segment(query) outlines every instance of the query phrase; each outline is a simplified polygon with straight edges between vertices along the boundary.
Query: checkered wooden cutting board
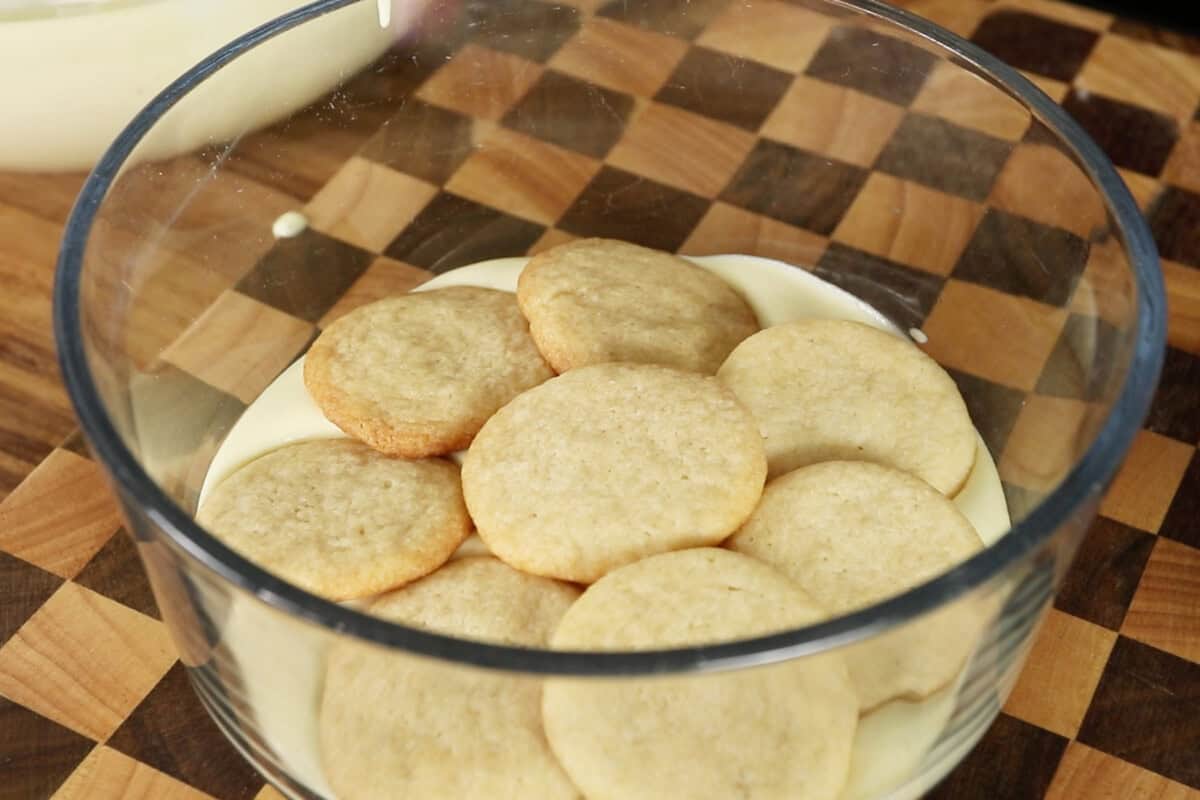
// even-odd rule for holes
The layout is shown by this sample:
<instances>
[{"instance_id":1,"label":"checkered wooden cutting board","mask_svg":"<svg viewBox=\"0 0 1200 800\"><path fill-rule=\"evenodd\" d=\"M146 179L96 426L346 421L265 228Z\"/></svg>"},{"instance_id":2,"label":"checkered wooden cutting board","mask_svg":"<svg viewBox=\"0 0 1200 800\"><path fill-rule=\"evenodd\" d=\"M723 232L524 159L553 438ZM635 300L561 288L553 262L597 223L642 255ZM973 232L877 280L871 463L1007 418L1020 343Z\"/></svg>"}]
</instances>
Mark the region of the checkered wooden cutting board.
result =
<instances>
[{"instance_id":1,"label":"checkered wooden cutting board","mask_svg":"<svg viewBox=\"0 0 1200 800\"><path fill-rule=\"evenodd\" d=\"M1051 189L1035 178L1064 159L1019 107L996 106L995 96L912 45L781 0L580 1L572 6L529 2L520 18L489 21L487 36L468 37L442 58L415 62L398 50L326 102L356 111L354 124L332 136L316 131L319 109L249 139L227 163L229 201L245 208L244 230L265 231L281 212L301 207L313 224L303 235L255 250L223 251L230 237L201 241L154 291L179 312L139 322L137 345L171 394L207 409L206 425L219 432L333 317L477 258L528 253L577 236L604 235L683 252L750 251L813 267L929 335L931 352L951 370L984 428L1014 507L1036 498L1071 454L1046 448L1048 426L1085 426L1096 387L1069 368L1106 317L1105 249L1085 244L1094 210L1071 180ZM932 796L940 798L1200 798L1200 199L1200 43L1069 5L1039 0L913 0L904 4L983 46L1022 70L1076 117L1113 159L1149 218L1162 254L1170 301L1170 348L1154 406L1040 633L1019 685L986 739ZM194 699L96 463L72 434L0 501L0 798L276 797L223 740ZM766 193L763 178L783 174L813 187L801 197ZM408 88L415 98L383 115L372 99ZM987 267L998 250L1015 263L1002 282ZM552 110L580 120L570 131L542 124ZM879 79L901 58L917 66L903 79ZM908 220L932 216L945 220L936 238ZM29 441L0 425L0 449ZM1016 236L1036 245L1006 252L1002 242ZM485 90L461 92L473 76L488 76ZM598 214L618 192L625 212ZM1016 336L998 349L989 330ZM562 36L522 35L549 28Z\"/></svg>"}]
</instances>

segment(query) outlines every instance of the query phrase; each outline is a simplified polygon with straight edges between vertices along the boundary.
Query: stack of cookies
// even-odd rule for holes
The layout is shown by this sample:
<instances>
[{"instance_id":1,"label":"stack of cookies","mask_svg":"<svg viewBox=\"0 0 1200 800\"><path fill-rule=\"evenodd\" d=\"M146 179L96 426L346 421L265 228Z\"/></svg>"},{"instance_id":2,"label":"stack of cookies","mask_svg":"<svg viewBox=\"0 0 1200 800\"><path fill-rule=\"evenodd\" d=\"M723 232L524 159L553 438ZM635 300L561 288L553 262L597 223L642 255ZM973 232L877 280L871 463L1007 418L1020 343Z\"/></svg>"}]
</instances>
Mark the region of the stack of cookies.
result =
<instances>
[{"instance_id":1,"label":"stack of cookies","mask_svg":"<svg viewBox=\"0 0 1200 800\"><path fill-rule=\"evenodd\" d=\"M933 360L897 336L852 321L806 320L763 329L747 301L717 275L676 256L608 239L568 243L533 257L520 275L517 293L460 286L388 298L353 311L324 330L305 357L304 384L326 417L352 438L294 443L255 459L217 485L197 515L213 534L271 572L330 600L367 600L370 614L465 639L525 647L604 652L680 648L748 638L808 625L898 594L967 558L983 543L952 501L974 467L977 435L953 381ZM843 651L738 673L632 681L536 680L446 668L347 644L330 653L321 712L322 758L331 783L343 797L838 798L846 783L859 715L895 698L923 698L949 684L961 670L980 628L979 615L957 607Z\"/></svg>"}]
</instances>

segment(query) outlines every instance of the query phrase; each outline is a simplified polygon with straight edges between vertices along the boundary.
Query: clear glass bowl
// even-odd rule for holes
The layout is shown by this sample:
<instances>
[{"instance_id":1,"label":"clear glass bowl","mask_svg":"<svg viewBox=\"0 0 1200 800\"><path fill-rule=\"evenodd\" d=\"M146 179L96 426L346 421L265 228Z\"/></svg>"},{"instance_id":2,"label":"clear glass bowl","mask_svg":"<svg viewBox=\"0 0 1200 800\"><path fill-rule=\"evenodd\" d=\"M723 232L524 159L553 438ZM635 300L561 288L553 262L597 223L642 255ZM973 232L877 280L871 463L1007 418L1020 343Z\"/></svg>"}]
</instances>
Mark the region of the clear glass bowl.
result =
<instances>
[{"instance_id":1,"label":"clear glass bowl","mask_svg":"<svg viewBox=\"0 0 1200 800\"><path fill-rule=\"evenodd\" d=\"M916 797L946 774L978 740L1005 702L1036 628L1149 404L1164 344L1164 299L1153 242L1131 196L1099 149L1054 103L1013 70L949 32L873 0L743 4L725 1L580 3L580 8L533 2L397 4L390 52L317 103L260 132L255 106L273 92L281 73L254 59L264 47L297 62L320 61L337 48L309 35L323 24L378 25L375 3L325 0L276 20L226 46L177 81L134 119L90 176L66 230L56 289L56 330L63 372L91 448L109 472L162 611L197 691L221 729L263 774L296 798L330 793L319 746L325 658L330 649L360 648L401 667L432 663L444 682L472 679L516 687L541 680L604 680L627 692L665 675L705 693L755 668L785 669L799 660L896 632L954 608L982 608L981 632L958 679L916 710L898 700L861 720L851 797ZM404 627L307 594L245 561L197 526L191 517L212 455L244 408L303 351L330 309L408 287L425 276L484 258L521 255L565 235L610 235L689 254L740 253L777 258L811 270L874 305L952 371L999 469L1013 523L1010 531L969 561L897 597L815 626L742 641L656 652L571 653L488 645ZM196 153L162 158L178 119L218 106L242 123ZM275 218L303 205L312 227L291 238L274 238Z\"/></svg>"}]
</instances>

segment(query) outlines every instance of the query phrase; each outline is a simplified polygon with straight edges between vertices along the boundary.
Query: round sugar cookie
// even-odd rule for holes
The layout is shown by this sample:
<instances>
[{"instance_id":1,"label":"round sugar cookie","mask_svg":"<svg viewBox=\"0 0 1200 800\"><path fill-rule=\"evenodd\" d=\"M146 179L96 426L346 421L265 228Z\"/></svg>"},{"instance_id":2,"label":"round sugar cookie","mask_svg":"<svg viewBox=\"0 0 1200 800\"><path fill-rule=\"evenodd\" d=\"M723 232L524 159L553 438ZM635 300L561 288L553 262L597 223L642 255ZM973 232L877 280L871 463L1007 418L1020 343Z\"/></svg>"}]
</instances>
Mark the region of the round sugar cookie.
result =
<instances>
[{"instance_id":1,"label":"round sugar cookie","mask_svg":"<svg viewBox=\"0 0 1200 800\"><path fill-rule=\"evenodd\" d=\"M830 800L839 797L847 778L859 707L842 658L835 653L755 669L679 677L636 678L608 681L555 678L546 681L543 705L547 736L563 767L589 800L628 800L669 798L730 798ZM760 561L718 548L698 548L654 556L613 571L591 586L564 616L552 640L553 648L565 650L638 650L690 646L753 637L818 622L826 616L799 587Z\"/></svg>"},{"instance_id":2,"label":"round sugar cookie","mask_svg":"<svg viewBox=\"0 0 1200 800\"><path fill-rule=\"evenodd\" d=\"M918 478L869 462L823 462L796 470L770 482L755 512L726 546L772 565L797 583L832 614L848 612L898 594L953 567L983 547L973 527L951 501ZM972 607L957 604L919 622L858 645L846 655L863 709L870 709L893 697L919 698L927 696L949 682L963 665L981 624Z\"/></svg>"},{"instance_id":3,"label":"round sugar cookie","mask_svg":"<svg viewBox=\"0 0 1200 800\"><path fill-rule=\"evenodd\" d=\"M556 246L533 257L519 276L517 298L539 349L558 373L601 362L629 362L659 364L711 375L739 342L760 329L757 318L747 302L720 277L675 255L615 240L592 238Z\"/></svg>"},{"instance_id":4,"label":"round sugar cookie","mask_svg":"<svg viewBox=\"0 0 1200 800\"><path fill-rule=\"evenodd\" d=\"M614 568L646 556L670 550L720 543L748 517L760 497L767 470L761 440L753 421L728 390L713 378L659 366L611 363L571 370L517 397L485 423L462 462L464 497L481 538L493 554L519 570L588 584Z\"/></svg>"},{"instance_id":5,"label":"round sugar cookie","mask_svg":"<svg viewBox=\"0 0 1200 800\"><path fill-rule=\"evenodd\" d=\"M839 320L807 320L774 326L747 339L733 351L717 373L754 415L764 436L771 478L812 463L833 460L868 460L910 472L950 497L962 487L974 463L977 438L965 405L952 379L935 361L907 341L861 323Z\"/></svg>"},{"instance_id":6,"label":"round sugar cookie","mask_svg":"<svg viewBox=\"0 0 1200 800\"><path fill-rule=\"evenodd\" d=\"M511 293L476 287L452 287L386 298L356 309L326 328L307 352L304 368L305 386L325 416L342 430L386 454L414 458L444 454L465 448L488 417L514 396L554 375L529 336L527 325Z\"/></svg>"},{"instance_id":7,"label":"round sugar cookie","mask_svg":"<svg viewBox=\"0 0 1200 800\"><path fill-rule=\"evenodd\" d=\"M354 440L324 439L287 445L247 463L216 486L197 513L197 521L225 544L263 568L307 590L337 601L369 596L423 576L444 563L467 536L471 526L462 497L458 466L438 458L413 461L389 458Z\"/></svg>"},{"instance_id":8,"label":"round sugar cookie","mask_svg":"<svg viewBox=\"0 0 1200 800\"><path fill-rule=\"evenodd\" d=\"M579 794L550 751L542 728L541 680L439 663L361 644L339 644L330 651L319 719L322 760L329 780L340 798L577 798ZM375 601L367 612L430 631L515 646L545 647L557 622L579 594L573 586L518 572L491 557L474 557L453 561L433 574Z\"/></svg>"}]
</instances>

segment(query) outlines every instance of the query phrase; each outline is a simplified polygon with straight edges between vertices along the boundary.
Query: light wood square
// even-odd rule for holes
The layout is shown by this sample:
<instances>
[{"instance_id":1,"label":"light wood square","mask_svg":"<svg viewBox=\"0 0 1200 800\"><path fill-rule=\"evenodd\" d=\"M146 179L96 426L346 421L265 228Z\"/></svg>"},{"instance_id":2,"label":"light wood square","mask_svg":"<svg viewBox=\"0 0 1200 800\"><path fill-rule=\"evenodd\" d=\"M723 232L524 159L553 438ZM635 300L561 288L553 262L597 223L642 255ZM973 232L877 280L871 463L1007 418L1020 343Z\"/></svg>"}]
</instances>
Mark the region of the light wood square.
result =
<instances>
[{"instance_id":1,"label":"light wood square","mask_svg":"<svg viewBox=\"0 0 1200 800\"><path fill-rule=\"evenodd\" d=\"M1189 54L1114 34L1108 34L1101 37L1075 80L1075 85L1084 91L1093 92L1137 106L1160 111L1183 122L1190 120L1200 100L1200 60Z\"/></svg>"},{"instance_id":2,"label":"light wood square","mask_svg":"<svg viewBox=\"0 0 1200 800\"><path fill-rule=\"evenodd\" d=\"M579 237L556 228L550 228L529 248L528 255L532 256L562 244L577 240Z\"/></svg>"},{"instance_id":3,"label":"light wood square","mask_svg":"<svg viewBox=\"0 0 1200 800\"><path fill-rule=\"evenodd\" d=\"M1133 196L1139 208L1145 213L1161 192L1163 188L1162 184L1157 180L1144 174L1122 168L1116 169ZM1200 169L1199 164L1196 169Z\"/></svg>"},{"instance_id":4,"label":"light wood square","mask_svg":"<svg viewBox=\"0 0 1200 800\"><path fill-rule=\"evenodd\" d=\"M565 0L564 4L578 9L585 14L593 14L612 0Z\"/></svg>"},{"instance_id":5,"label":"light wood square","mask_svg":"<svg viewBox=\"0 0 1200 800\"><path fill-rule=\"evenodd\" d=\"M67 579L73 578L121 526L121 517L101 468L96 464L69 451L55 449L0 505L0 549Z\"/></svg>"},{"instance_id":6,"label":"light wood square","mask_svg":"<svg viewBox=\"0 0 1200 800\"><path fill-rule=\"evenodd\" d=\"M1125 635L1193 662L1200 662L1200 549L1161 537L1156 542L1120 631Z\"/></svg>"},{"instance_id":7,"label":"light wood square","mask_svg":"<svg viewBox=\"0 0 1200 800\"><path fill-rule=\"evenodd\" d=\"M1097 800L1200 800L1200 790L1193 789L1131 763L1073 741L1068 746L1043 800L1079 800L1086 798Z\"/></svg>"},{"instance_id":8,"label":"light wood square","mask_svg":"<svg viewBox=\"0 0 1200 800\"><path fill-rule=\"evenodd\" d=\"M476 149L459 168L446 185L447 190L487 206L545 225L552 225L572 203L600 168L600 161L501 127L495 127L486 134Z\"/></svg>"},{"instance_id":9,"label":"light wood square","mask_svg":"<svg viewBox=\"0 0 1200 800\"><path fill-rule=\"evenodd\" d=\"M1052 608L1043 622L1018 681L1004 708L1005 712L1037 726L1072 739L1078 732L1117 636L1115 632Z\"/></svg>"},{"instance_id":10,"label":"light wood square","mask_svg":"<svg viewBox=\"0 0 1200 800\"><path fill-rule=\"evenodd\" d=\"M914 110L938 116L961 126L1010 141L1016 141L1024 135L1031 119L1029 111L1017 101L980 77L951 62L940 62L930 74L912 106Z\"/></svg>"},{"instance_id":11,"label":"light wood square","mask_svg":"<svg viewBox=\"0 0 1200 800\"><path fill-rule=\"evenodd\" d=\"M56 791L50 800L211 800L211 796L107 746L102 745L95 748Z\"/></svg>"},{"instance_id":12,"label":"light wood square","mask_svg":"<svg viewBox=\"0 0 1200 800\"><path fill-rule=\"evenodd\" d=\"M249 404L286 367L308 342L315 329L312 325L234 291L225 291L209 310L164 352L164 360L213 386Z\"/></svg>"},{"instance_id":13,"label":"light wood square","mask_svg":"<svg viewBox=\"0 0 1200 800\"><path fill-rule=\"evenodd\" d=\"M435 186L366 159L353 156L312 199L304 209L312 228L373 252L382 251L412 220L437 192Z\"/></svg>"},{"instance_id":14,"label":"light wood square","mask_svg":"<svg viewBox=\"0 0 1200 800\"><path fill-rule=\"evenodd\" d=\"M1067 155L1055 147L1039 144L1021 144L1015 148L996 179L989 202L992 206L1046 225L1070 231L1081 238L1088 238L1093 231L1103 228L1107 223L1106 211L1100 196L1088 178Z\"/></svg>"},{"instance_id":15,"label":"light wood square","mask_svg":"<svg viewBox=\"0 0 1200 800\"><path fill-rule=\"evenodd\" d=\"M1177 142L1163 170L1162 176L1165 181L1200 194L1200 122L1193 121L1183 129L1181 137Z\"/></svg>"},{"instance_id":16,"label":"light wood square","mask_svg":"<svg viewBox=\"0 0 1200 800\"><path fill-rule=\"evenodd\" d=\"M162 351L192 323L225 290L232 287L234 281L217 270L164 248L147 254L144 260L135 269L135 274L120 278L133 284L132 289L122 289L135 292L138 299L128 310L122 341L135 364L144 369L160 358ZM130 237L129 248L138 247Z\"/></svg>"},{"instance_id":17,"label":"light wood square","mask_svg":"<svg viewBox=\"0 0 1200 800\"><path fill-rule=\"evenodd\" d=\"M497 121L532 87L543 72L542 66L511 54L503 53L474 44L466 44L448 63L437 70L418 90L417 97L430 103L476 118Z\"/></svg>"},{"instance_id":18,"label":"light wood square","mask_svg":"<svg viewBox=\"0 0 1200 800\"><path fill-rule=\"evenodd\" d=\"M1166 287L1168 312L1168 340L1173 347L1200 355L1200 269L1194 268L1164 259L1161 263Z\"/></svg>"},{"instance_id":19,"label":"light wood square","mask_svg":"<svg viewBox=\"0 0 1200 800\"><path fill-rule=\"evenodd\" d=\"M1069 84L1029 71L1020 70L1021 74L1056 102L1061 103L1068 93L1070 89Z\"/></svg>"},{"instance_id":20,"label":"light wood square","mask_svg":"<svg viewBox=\"0 0 1200 800\"><path fill-rule=\"evenodd\" d=\"M776 259L785 263L811 271L825 252L828 240L816 234L718 201L713 204L679 251L689 255L746 254Z\"/></svg>"},{"instance_id":21,"label":"light wood square","mask_svg":"<svg viewBox=\"0 0 1200 800\"><path fill-rule=\"evenodd\" d=\"M952 278L947 283L922 327L929 340L926 350L942 364L1021 390L1031 391L1036 384L1046 361L1053 349L1066 318L1065 310Z\"/></svg>"},{"instance_id":22,"label":"light wood square","mask_svg":"<svg viewBox=\"0 0 1200 800\"><path fill-rule=\"evenodd\" d=\"M833 234L833 239L896 262L941 275L949 275L984 213L983 205L881 173L871 174Z\"/></svg>"},{"instance_id":23,"label":"light wood square","mask_svg":"<svg viewBox=\"0 0 1200 800\"><path fill-rule=\"evenodd\" d=\"M339 300L319 321L320 328L328 327L332 322L357 308L388 296L405 293L434 277L432 272L380 255Z\"/></svg>"},{"instance_id":24,"label":"light wood square","mask_svg":"<svg viewBox=\"0 0 1200 800\"><path fill-rule=\"evenodd\" d=\"M903 6L905 10L930 20L943 27L963 37L968 37L974 32L983 16L992 8L986 0L906 0Z\"/></svg>"},{"instance_id":25,"label":"light wood square","mask_svg":"<svg viewBox=\"0 0 1200 800\"><path fill-rule=\"evenodd\" d=\"M606 161L612 165L704 197L714 197L726 186L755 143L754 135L728 124L664 104L649 102L635 115Z\"/></svg>"},{"instance_id":26,"label":"light wood square","mask_svg":"<svg viewBox=\"0 0 1200 800\"><path fill-rule=\"evenodd\" d=\"M587 20L578 33L567 42L549 62L554 69L600 86L641 97L650 97L658 91L686 53L689 45L676 39L602 18L592 18Z\"/></svg>"},{"instance_id":27,"label":"light wood square","mask_svg":"<svg viewBox=\"0 0 1200 800\"><path fill-rule=\"evenodd\" d=\"M87 737L100 741L108 737L128 716L175 661L175 652L164 624L73 583L66 583L42 606L0 650L0 694Z\"/></svg>"},{"instance_id":28,"label":"light wood square","mask_svg":"<svg viewBox=\"0 0 1200 800\"><path fill-rule=\"evenodd\" d=\"M804 76L799 76L765 122L761 131L763 135L800 148L863 167L871 166L903 118L905 112L897 106L853 90Z\"/></svg>"},{"instance_id":29,"label":"light wood square","mask_svg":"<svg viewBox=\"0 0 1200 800\"><path fill-rule=\"evenodd\" d=\"M713 20L697 40L701 45L747 59L751 59L787 72L798 73L805 69L813 56L826 39L835 22L833 18L776 0L756 0L752 3L735 2L729 5L726 11Z\"/></svg>"},{"instance_id":30,"label":"light wood square","mask_svg":"<svg viewBox=\"0 0 1200 800\"><path fill-rule=\"evenodd\" d=\"M1072 399L1032 395L1027 398L1018 415L997 466L1001 478L1008 483L1037 492L1047 492L1058 484L1075 463L1087 444L1084 435L1092 409L1084 402Z\"/></svg>"},{"instance_id":31,"label":"light wood square","mask_svg":"<svg viewBox=\"0 0 1200 800\"><path fill-rule=\"evenodd\" d=\"M1158 531L1190 460L1194 448L1190 445L1148 430L1141 430L1137 434L1121 468L1101 503L1100 514L1151 533Z\"/></svg>"}]
</instances>

